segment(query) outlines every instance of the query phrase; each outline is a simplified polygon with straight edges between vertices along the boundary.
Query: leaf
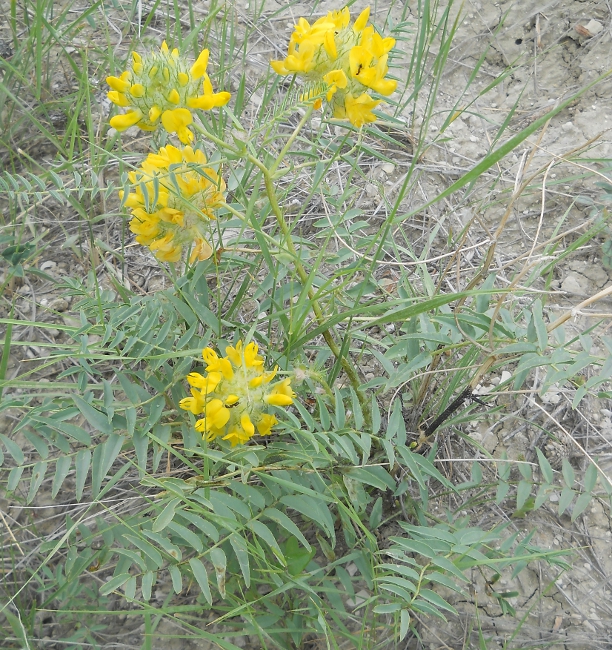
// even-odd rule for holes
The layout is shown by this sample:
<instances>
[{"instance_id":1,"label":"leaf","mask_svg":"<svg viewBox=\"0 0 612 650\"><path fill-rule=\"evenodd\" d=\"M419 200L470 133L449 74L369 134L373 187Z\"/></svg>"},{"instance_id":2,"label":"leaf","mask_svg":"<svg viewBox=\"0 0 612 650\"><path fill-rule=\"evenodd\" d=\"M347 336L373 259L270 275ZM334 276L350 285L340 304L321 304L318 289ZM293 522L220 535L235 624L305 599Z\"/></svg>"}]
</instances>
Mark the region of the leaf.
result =
<instances>
[{"instance_id":1,"label":"leaf","mask_svg":"<svg viewBox=\"0 0 612 650\"><path fill-rule=\"evenodd\" d=\"M182 589L182 575L180 570L177 565L170 565L168 568L171 577L173 589L176 594L181 593Z\"/></svg>"},{"instance_id":2,"label":"leaf","mask_svg":"<svg viewBox=\"0 0 612 650\"><path fill-rule=\"evenodd\" d=\"M5 435L0 433L0 439L9 453L13 458L18 465L23 465L25 458L24 454L19 445Z\"/></svg>"},{"instance_id":3,"label":"leaf","mask_svg":"<svg viewBox=\"0 0 612 650\"><path fill-rule=\"evenodd\" d=\"M399 537L391 537L389 540L397 544L403 549L420 554L428 558L434 558L438 555L432 548L423 542Z\"/></svg>"},{"instance_id":4,"label":"leaf","mask_svg":"<svg viewBox=\"0 0 612 650\"><path fill-rule=\"evenodd\" d=\"M574 497L575 493L571 488L566 486L562 491L559 500L558 513L560 517L569 506Z\"/></svg>"},{"instance_id":5,"label":"leaf","mask_svg":"<svg viewBox=\"0 0 612 650\"><path fill-rule=\"evenodd\" d=\"M406 636L409 630L410 622L410 614L408 610L402 609L400 613L400 625L399 640L402 641Z\"/></svg>"},{"instance_id":6,"label":"leaf","mask_svg":"<svg viewBox=\"0 0 612 650\"><path fill-rule=\"evenodd\" d=\"M409 593L413 594L417 593L418 589L415 583L404 578L395 576L386 576L381 579L381 584L380 586L384 588L386 584L390 584L395 585L407 590Z\"/></svg>"},{"instance_id":7,"label":"leaf","mask_svg":"<svg viewBox=\"0 0 612 650\"><path fill-rule=\"evenodd\" d=\"M586 509L593 499L593 498L590 492L585 492L579 496L574 505L571 516L571 521L574 522L577 517Z\"/></svg>"},{"instance_id":8,"label":"leaf","mask_svg":"<svg viewBox=\"0 0 612 650\"><path fill-rule=\"evenodd\" d=\"M142 576L141 587L142 596L144 601L147 602L151 599L151 595L152 587L157 577L157 572L148 571Z\"/></svg>"},{"instance_id":9,"label":"leaf","mask_svg":"<svg viewBox=\"0 0 612 650\"><path fill-rule=\"evenodd\" d=\"M216 547L210 550L209 558L215 570L217 584L219 592L222 598L226 598L226 592L225 588L226 582L226 575L227 559L223 549Z\"/></svg>"},{"instance_id":10,"label":"leaf","mask_svg":"<svg viewBox=\"0 0 612 650\"><path fill-rule=\"evenodd\" d=\"M429 589L423 588L419 591L419 595L423 598L427 600L437 607L443 609L457 615L457 612L454 607L453 607L437 594Z\"/></svg>"},{"instance_id":11,"label":"leaf","mask_svg":"<svg viewBox=\"0 0 612 650\"><path fill-rule=\"evenodd\" d=\"M397 573L408 578L410 578L418 582L421 578L418 572L413 569L402 564L393 564L385 563L376 568L378 568L392 572L393 574ZM387 576L382 576L384 577L377 578L377 580L385 580Z\"/></svg>"},{"instance_id":12,"label":"leaf","mask_svg":"<svg viewBox=\"0 0 612 650\"><path fill-rule=\"evenodd\" d=\"M163 564L163 558L157 549L147 541L130 534L124 534L123 538L138 548L150 558L157 568L161 568Z\"/></svg>"},{"instance_id":13,"label":"leaf","mask_svg":"<svg viewBox=\"0 0 612 650\"><path fill-rule=\"evenodd\" d=\"M531 493L532 485L530 481L521 480L518 485L517 490L517 496L516 509L521 510L529 497Z\"/></svg>"},{"instance_id":14,"label":"leaf","mask_svg":"<svg viewBox=\"0 0 612 650\"><path fill-rule=\"evenodd\" d=\"M287 570L291 576L297 576L305 569L315 554L315 550L313 549L307 550L299 546L296 537L289 537L284 546L284 556L287 562Z\"/></svg>"},{"instance_id":15,"label":"leaf","mask_svg":"<svg viewBox=\"0 0 612 650\"><path fill-rule=\"evenodd\" d=\"M90 449L82 449L77 453L75 462L76 472L76 497L79 502L82 497L85 484L89 470L92 455Z\"/></svg>"},{"instance_id":16,"label":"leaf","mask_svg":"<svg viewBox=\"0 0 612 650\"><path fill-rule=\"evenodd\" d=\"M562 458L562 472L565 483L568 488L573 488L575 481L575 473L573 468L567 458Z\"/></svg>"},{"instance_id":17,"label":"leaf","mask_svg":"<svg viewBox=\"0 0 612 650\"><path fill-rule=\"evenodd\" d=\"M190 558L189 563L194 576L207 602L212 606L212 598L207 573L203 563L197 558Z\"/></svg>"},{"instance_id":18,"label":"leaf","mask_svg":"<svg viewBox=\"0 0 612 650\"><path fill-rule=\"evenodd\" d=\"M7 490L10 492L14 491L19 483L22 475L25 468L24 466L13 467L9 473L7 484Z\"/></svg>"},{"instance_id":19,"label":"leaf","mask_svg":"<svg viewBox=\"0 0 612 650\"><path fill-rule=\"evenodd\" d=\"M378 497L374 504L370 513L369 520L369 526L372 531L376 529L380 524L382 520L383 512L383 501L382 497Z\"/></svg>"},{"instance_id":20,"label":"leaf","mask_svg":"<svg viewBox=\"0 0 612 650\"><path fill-rule=\"evenodd\" d=\"M201 517L189 511L181 510L179 516L185 519L198 528L206 535L212 539L215 543L219 541L219 533L216 527L212 523L205 520Z\"/></svg>"},{"instance_id":21,"label":"leaf","mask_svg":"<svg viewBox=\"0 0 612 650\"><path fill-rule=\"evenodd\" d=\"M81 397L77 395L72 395L72 399L79 410L91 426L96 430L109 435L113 433L112 425L109 421L107 416L93 407Z\"/></svg>"},{"instance_id":22,"label":"leaf","mask_svg":"<svg viewBox=\"0 0 612 650\"><path fill-rule=\"evenodd\" d=\"M180 536L200 554L204 548L202 541L199 536L192 531L185 527L175 521L168 522L168 528Z\"/></svg>"},{"instance_id":23,"label":"leaf","mask_svg":"<svg viewBox=\"0 0 612 650\"><path fill-rule=\"evenodd\" d=\"M47 466L47 461L38 461L34 466L32 473L29 492L28 491L27 502L28 504L32 502L38 491L44 479Z\"/></svg>"},{"instance_id":24,"label":"leaf","mask_svg":"<svg viewBox=\"0 0 612 650\"><path fill-rule=\"evenodd\" d=\"M330 537L334 537L334 529L333 520L325 504L321 504L316 500L310 497L303 495L287 495L280 499L281 503L301 513L319 525L327 532Z\"/></svg>"},{"instance_id":25,"label":"leaf","mask_svg":"<svg viewBox=\"0 0 612 650\"><path fill-rule=\"evenodd\" d=\"M155 532L161 532L173 519L175 514L176 506L183 501L181 498L175 498L168 502L153 524L152 529Z\"/></svg>"},{"instance_id":26,"label":"leaf","mask_svg":"<svg viewBox=\"0 0 612 650\"><path fill-rule=\"evenodd\" d=\"M536 447L536 451L538 458L540 469L545 482L549 485L553 484L554 477L552 468L548 460L544 455L540 449Z\"/></svg>"},{"instance_id":27,"label":"leaf","mask_svg":"<svg viewBox=\"0 0 612 650\"><path fill-rule=\"evenodd\" d=\"M71 468L72 460L70 456L62 456L57 459L56 466L56 470L52 486L51 496L54 500Z\"/></svg>"},{"instance_id":28,"label":"leaf","mask_svg":"<svg viewBox=\"0 0 612 650\"><path fill-rule=\"evenodd\" d=\"M585 473L584 480L584 490L589 493L593 490L597 481L598 476L598 472L597 468L594 464L590 464L587 469Z\"/></svg>"},{"instance_id":29,"label":"leaf","mask_svg":"<svg viewBox=\"0 0 612 650\"><path fill-rule=\"evenodd\" d=\"M107 583L102 585L99 590L101 595L106 596L120 587L124 584L131 578L130 574L126 573L122 573L110 579Z\"/></svg>"},{"instance_id":30,"label":"leaf","mask_svg":"<svg viewBox=\"0 0 612 650\"><path fill-rule=\"evenodd\" d=\"M399 454L405 462L413 477L424 491L427 489L425 482L415 458L415 454L404 445L398 447Z\"/></svg>"},{"instance_id":31,"label":"leaf","mask_svg":"<svg viewBox=\"0 0 612 650\"><path fill-rule=\"evenodd\" d=\"M261 522L257 520L252 520L247 524L251 531L266 542L270 547L275 555L282 564L284 566L286 566L286 561L279 545L269 528Z\"/></svg>"},{"instance_id":32,"label":"leaf","mask_svg":"<svg viewBox=\"0 0 612 650\"><path fill-rule=\"evenodd\" d=\"M274 508L267 508L262 514L268 518L275 522L300 541L305 548L310 552L311 550L311 546L294 522L284 513Z\"/></svg>"},{"instance_id":33,"label":"leaf","mask_svg":"<svg viewBox=\"0 0 612 650\"><path fill-rule=\"evenodd\" d=\"M117 457L126 438L117 434L111 434L103 444L97 446L94 452L94 457L92 475L92 496L96 497L99 493L102 482L107 475Z\"/></svg>"},{"instance_id":34,"label":"leaf","mask_svg":"<svg viewBox=\"0 0 612 650\"><path fill-rule=\"evenodd\" d=\"M247 588L250 586L250 571L249 560L246 542L243 537L235 533L229 536L230 543L236 555L244 578L245 584Z\"/></svg>"},{"instance_id":35,"label":"leaf","mask_svg":"<svg viewBox=\"0 0 612 650\"><path fill-rule=\"evenodd\" d=\"M388 489L395 490L397 486L395 482L385 469L381 466L372 466L368 467L358 467L352 469L346 474L351 478L384 491Z\"/></svg>"}]
</instances>

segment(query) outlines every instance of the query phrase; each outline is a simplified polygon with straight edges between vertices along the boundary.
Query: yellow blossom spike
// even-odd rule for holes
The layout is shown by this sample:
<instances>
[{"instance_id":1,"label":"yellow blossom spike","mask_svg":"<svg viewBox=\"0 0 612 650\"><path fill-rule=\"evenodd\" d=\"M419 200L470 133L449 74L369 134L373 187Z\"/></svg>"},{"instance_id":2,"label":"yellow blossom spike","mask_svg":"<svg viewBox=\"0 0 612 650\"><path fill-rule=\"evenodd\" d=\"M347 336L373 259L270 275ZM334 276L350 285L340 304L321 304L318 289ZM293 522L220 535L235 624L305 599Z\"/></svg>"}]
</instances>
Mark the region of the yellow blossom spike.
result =
<instances>
[{"instance_id":1,"label":"yellow blossom spike","mask_svg":"<svg viewBox=\"0 0 612 650\"><path fill-rule=\"evenodd\" d=\"M140 63L142 60L142 58L137 52L133 51L132 54L133 62L136 63Z\"/></svg>"},{"instance_id":2,"label":"yellow blossom spike","mask_svg":"<svg viewBox=\"0 0 612 650\"><path fill-rule=\"evenodd\" d=\"M137 62L138 63L134 63L132 68L134 73L137 75L142 75L144 69L142 64Z\"/></svg>"},{"instance_id":3,"label":"yellow blossom spike","mask_svg":"<svg viewBox=\"0 0 612 650\"><path fill-rule=\"evenodd\" d=\"M179 83L182 87L186 86L189 82L189 75L183 72L178 72L177 76Z\"/></svg>"},{"instance_id":4,"label":"yellow blossom spike","mask_svg":"<svg viewBox=\"0 0 612 650\"><path fill-rule=\"evenodd\" d=\"M328 88L325 97L335 118L346 119L360 125L377 119L371 110L380 102L368 96L370 90L388 96L398 88L396 81L387 78L387 55L396 42L391 37L385 38L375 32L373 26L368 24L370 16L370 7L365 8L351 26L349 9L346 7L340 11L332 11L311 24L303 18L299 19L290 38L287 55L283 61L271 61L271 68L279 75L294 74L303 78L308 85L303 98L310 98L315 109L322 105L319 88L324 82Z\"/></svg>"},{"instance_id":5,"label":"yellow blossom spike","mask_svg":"<svg viewBox=\"0 0 612 650\"><path fill-rule=\"evenodd\" d=\"M168 94L167 98L169 102L176 105L180 103L180 96L177 90L176 89L172 89L170 93Z\"/></svg>"},{"instance_id":6,"label":"yellow blossom spike","mask_svg":"<svg viewBox=\"0 0 612 650\"><path fill-rule=\"evenodd\" d=\"M132 212L133 218L129 227L137 237L136 241L148 247L160 261L177 262L186 248L193 248L191 260L206 259L212 255L213 250L209 243L207 233L213 233L209 223L215 218L214 210L224 203L225 182L217 176L216 170L206 166L206 158L203 152L189 147L182 148L168 145L149 155L140 168L127 174L133 190L123 198L125 204ZM214 371L218 373L217 384L224 374L229 376L232 372L231 363L217 359L215 368L207 366L210 381L202 388L210 392L214 390ZM184 111L185 118L191 119L191 113L185 109L175 109ZM132 114L118 116L122 127L122 121ZM167 129L178 126L166 124ZM193 163L200 165L197 169L193 167ZM197 385L198 376L194 378ZM136 114L133 119L140 118Z\"/></svg>"},{"instance_id":7,"label":"yellow blossom spike","mask_svg":"<svg viewBox=\"0 0 612 650\"><path fill-rule=\"evenodd\" d=\"M166 41L164 40L161 45L160 50L162 53L167 54L169 51Z\"/></svg>"}]
</instances>

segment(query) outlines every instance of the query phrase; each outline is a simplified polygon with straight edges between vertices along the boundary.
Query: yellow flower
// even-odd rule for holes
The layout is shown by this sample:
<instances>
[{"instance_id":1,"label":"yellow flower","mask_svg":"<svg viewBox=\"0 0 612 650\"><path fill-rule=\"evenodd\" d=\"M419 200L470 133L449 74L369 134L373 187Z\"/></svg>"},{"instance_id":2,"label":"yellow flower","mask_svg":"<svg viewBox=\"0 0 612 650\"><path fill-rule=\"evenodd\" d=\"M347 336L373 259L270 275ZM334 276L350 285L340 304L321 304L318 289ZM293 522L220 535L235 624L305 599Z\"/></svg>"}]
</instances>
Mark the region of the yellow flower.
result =
<instances>
[{"instance_id":1,"label":"yellow flower","mask_svg":"<svg viewBox=\"0 0 612 650\"><path fill-rule=\"evenodd\" d=\"M168 262L179 262L185 246L192 246L190 261L209 259L213 251L208 239L211 234L211 220L215 219L214 210L222 206L224 202L225 183L212 168L205 166L207 161L204 153L189 146L179 148L169 145L149 155L140 168L127 174L131 184L131 191L125 199L125 205L133 212L129 228L136 236L137 242L150 248L158 260Z\"/></svg>"},{"instance_id":2,"label":"yellow flower","mask_svg":"<svg viewBox=\"0 0 612 650\"><path fill-rule=\"evenodd\" d=\"M290 385L292 379L288 378L272 383L278 369L264 371L264 359L258 354L258 346L252 342L243 347L242 340L235 345L226 347L226 357L221 357L211 348L205 348L202 353L206 368L206 375L193 372L187 376L192 396L180 400L180 407L197 415L203 414L202 418L196 421L195 427L209 442L219 437L234 446L247 443L257 431L262 436L269 435L273 426L278 422L275 416L266 412L268 405L286 407L293 403L295 395Z\"/></svg>"},{"instance_id":3,"label":"yellow flower","mask_svg":"<svg viewBox=\"0 0 612 650\"><path fill-rule=\"evenodd\" d=\"M117 106L129 108L127 113L114 116L110 121L111 126L120 131L135 125L146 131L154 131L161 125L169 133L176 133L182 144L189 144L194 138L193 133L188 127L193 121L191 111L195 109L207 110L225 105L230 100L230 94L226 92L214 93L210 79L206 72L209 54L209 50L203 50L194 64L190 67L176 48L170 51L164 40L159 52L154 52L141 56L134 51L131 69L123 72L119 77L109 76L106 80L111 89L107 97Z\"/></svg>"},{"instance_id":4,"label":"yellow flower","mask_svg":"<svg viewBox=\"0 0 612 650\"><path fill-rule=\"evenodd\" d=\"M271 61L272 69L280 75L296 74L304 78L307 83L307 92L302 95L302 101L312 99L315 109L321 107L320 86L327 87L326 100L330 105L334 117L348 120L357 127L376 119L372 111L380 102L369 95L370 90L386 97L396 91L397 81L387 78L388 68L388 54L395 44L395 39L390 37L384 38L375 32L371 25L367 26L370 10L368 6L350 27L350 11L346 7L340 11L332 11L312 24L300 17L291 37L287 56L283 61Z\"/></svg>"}]
</instances>

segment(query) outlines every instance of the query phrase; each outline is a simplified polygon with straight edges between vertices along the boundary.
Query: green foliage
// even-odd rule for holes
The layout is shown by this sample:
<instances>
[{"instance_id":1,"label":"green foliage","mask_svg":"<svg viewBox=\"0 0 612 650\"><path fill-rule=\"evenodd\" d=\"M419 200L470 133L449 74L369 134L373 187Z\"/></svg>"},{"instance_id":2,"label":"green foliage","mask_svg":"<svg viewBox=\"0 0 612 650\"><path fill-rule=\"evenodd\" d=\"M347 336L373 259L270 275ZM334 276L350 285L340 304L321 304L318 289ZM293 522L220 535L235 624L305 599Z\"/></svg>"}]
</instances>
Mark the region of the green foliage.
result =
<instances>
[{"instance_id":1,"label":"green foliage","mask_svg":"<svg viewBox=\"0 0 612 650\"><path fill-rule=\"evenodd\" d=\"M446 284L450 267L433 276L431 261L461 254L468 229L456 234L442 216L432 235L414 242L410 220L464 189L488 188L486 174L596 81L510 137L505 119L489 152L479 163L423 201L413 198L426 173L417 163L433 144L427 137L457 25L450 8L424 3L414 26L406 6L391 31L410 51L408 74L390 114L359 131L324 118L315 124L299 88L265 76L255 82L247 75L249 37L257 32L264 4L254 2L251 33L238 33L235 10L214 0L204 19L166 14L166 38L196 51L200 34L217 47L219 81L238 74L235 102L222 113L202 117L203 147L228 181L228 201L217 227L223 250L209 260L160 268L163 288L147 293L132 282L124 227L120 247L106 238L106 226L123 213L116 193L137 161L115 138L100 137L94 125L88 61L64 50L78 30L107 24L105 3L95 3L74 21L67 8L53 14L53 3L38 2L15 61L1 61L0 104L4 148L25 124L54 146L53 164L12 165L0 178L11 221L0 235L0 254L9 268L3 284L14 298L3 324L0 415L9 413L12 426L0 435L0 480L5 496L28 511L46 496L66 509L51 536L32 517L33 561L6 566L0 608L11 629L4 637L25 646L37 634L36 607L80 624L62 642L97 644L98 621L120 608L144 619L147 648L161 617L181 626L184 633L230 649L234 638L256 636L262 647L299 648L316 638L334 647L366 647L419 634L418 620L455 616L475 575L484 581L500 614L514 616L513 595L494 588L504 570L513 578L535 561L566 568L563 550L550 551L531 545L532 533L476 522L480 507L501 506L528 525L530 516L558 497L557 515L580 516L594 498L610 497L610 485L593 462L581 473L565 457L558 472L537 447L537 463L489 452L459 427L482 416L481 404L468 399L472 389L504 371L510 374L496 390L523 391L538 370L540 395L559 385L573 389L573 406L607 388L612 375L612 338L597 339L609 353L595 351L590 331L574 336L550 316L545 289L556 264L593 238L604 226L596 219L564 250L557 250L564 217L560 217L538 260L528 260L511 281L490 266L504 225L460 289ZM194 428L194 417L178 405L187 394L185 375L202 370L201 351L210 345L223 349L240 339L261 345L268 366L291 372L297 399L290 409L278 411L280 423L273 437L234 447L219 439L208 445ZM65 248L89 263L83 277L52 278L36 267L36 258L52 244L27 221L30 208L52 200L84 229L70 233L59 218ZM358 199L373 164L388 162L406 149L403 115L425 101L426 110L398 194L381 192L381 211L365 209ZM72 303L73 318L51 323L14 314L15 278L49 278ZM84 117L52 132L46 118L54 67L45 62L56 45L61 45L79 90L63 99L64 112L74 99ZM13 334L24 326L42 336L53 328L63 339L38 343L38 361L9 376L9 357L32 343ZM444 438L459 434L471 456L455 459L459 474L448 471L434 434ZM108 33L93 53L98 77L119 70ZM161 10L156 4L146 16L135 16L139 4L122 7L143 33ZM427 426L462 394L467 396L449 418L427 436ZM476 100L461 97L445 119L439 135ZM37 109L28 113L18 94L31 76ZM473 97L471 85L485 59L484 53L462 95ZM379 271L392 261L393 290ZM395 73L406 65L398 50L390 62ZM484 395L492 418L504 407ZM215 633L200 628L202 621L215 622ZM17 42L16 4L10 22ZM53 371L51 383L39 380L45 370ZM495 89L505 74L476 96ZM324 206L310 219L314 203Z\"/></svg>"}]
</instances>

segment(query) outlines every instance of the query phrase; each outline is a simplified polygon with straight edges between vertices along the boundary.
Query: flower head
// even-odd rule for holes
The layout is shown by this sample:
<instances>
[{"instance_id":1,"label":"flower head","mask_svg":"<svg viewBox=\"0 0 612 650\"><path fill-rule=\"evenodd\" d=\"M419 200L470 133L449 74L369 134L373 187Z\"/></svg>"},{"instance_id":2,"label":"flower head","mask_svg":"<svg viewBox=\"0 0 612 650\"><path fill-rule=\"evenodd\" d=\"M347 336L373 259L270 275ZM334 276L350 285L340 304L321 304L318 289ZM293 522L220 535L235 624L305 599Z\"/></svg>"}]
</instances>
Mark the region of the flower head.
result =
<instances>
[{"instance_id":1,"label":"flower head","mask_svg":"<svg viewBox=\"0 0 612 650\"><path fill-rule=\"evenodd\" d=\"M129 112L114 116L110 121L110 125L119 131L135 125L144 130L155 131L160 125L170 133L176 133L182 144L188 144L195 138L189 127L193 120L191 111L195 109L209 110L227 104L231 95L227 92L214 93L210 80L206 72L209 54L209 50L203 50L194 64L190 66L180 55L178 49L169 50L164 40L159 52L152 52L142 56L135 52L132 53L133 60L131 69L124 71L119 77L109 76L106 80L111 89L107 97L117 106L129 108Z\"/></svg>"},{"instance_id":2,"label":"flower head","mask_svg":"<svg viewBox=\"0 0 612 650\"><path fill-rule=\"evenodd\" d=\"M210 222L215 219L214 210L222 205L224 200L225 183L212 168L205 166L207 161L203 152L187 146L180 148L169 145L149 155L138 169L128 173L132 190L125 199L125 205L131 209L133 218L130 222L130 230L137 235L136 242L149 247L159 261L175 262L180 259L184 246L193 244L190 261L208 259L212 254L212 248L208 240L210 233Z\"/></svg>"},{"instance_id":3,"label":"flower head","mask_svg":"<svg viewBox=\"0 0 612 650\"><path fill-rule=\"evenodd\" d=\"M291 37L287 56L284 60L270 62L274 71L281 75L295 74L301 76L314 88L323 83L327 89L326 100L330 105L334 117L348 120L357 127L376 119L372 111L380 102L369 95L371 91L386 96L395 92L397 81L386 78L388 71L388 54L395 44L394 38L382 38L368 23L370 8L366 8L350 27L350 11L346 7L340 11L333 11L310 25L304 18L300 18ZM316 99L314 108L320 108L321 100ZM313 94L307 92L303 97L307 98Z\"/></svg>"},{"instance_id":4,"label":"flower head","mask_svg":"<svg viewBox=\"0 0 612 650\"><path fill-rule=\"evenodd\" d=\"M191 396L180 401L180 408L204 417L196 421L195 427L209 442L219 437L230 442L232 447L249 441L256 431L262 436L268 435L277 421L274 415L265 412L269 405L283 407L292 404L295 395L290 386L290 378L271 383L277 372L277 368L271 371L264 371L264 360L258 353L258 346L252 342L243 347L242 340L235 345L226 347L226 357L221 357L211 348L205 348L202 353L206 366L206 376L193 372L186 377L191 387Z\"/></svg>"}]
</instances>

